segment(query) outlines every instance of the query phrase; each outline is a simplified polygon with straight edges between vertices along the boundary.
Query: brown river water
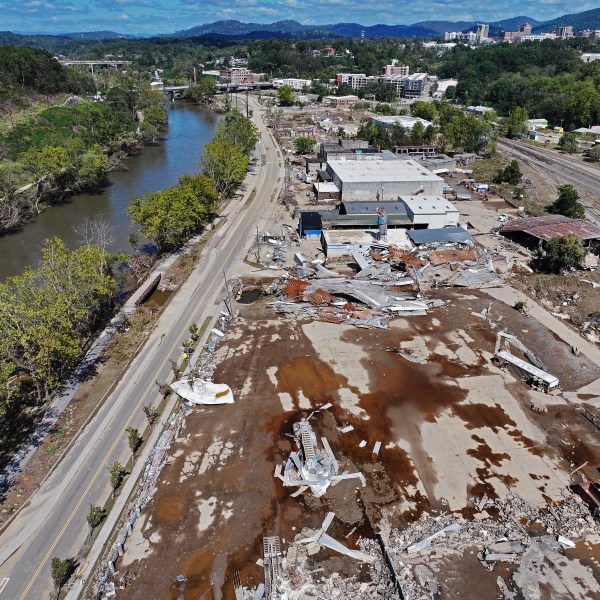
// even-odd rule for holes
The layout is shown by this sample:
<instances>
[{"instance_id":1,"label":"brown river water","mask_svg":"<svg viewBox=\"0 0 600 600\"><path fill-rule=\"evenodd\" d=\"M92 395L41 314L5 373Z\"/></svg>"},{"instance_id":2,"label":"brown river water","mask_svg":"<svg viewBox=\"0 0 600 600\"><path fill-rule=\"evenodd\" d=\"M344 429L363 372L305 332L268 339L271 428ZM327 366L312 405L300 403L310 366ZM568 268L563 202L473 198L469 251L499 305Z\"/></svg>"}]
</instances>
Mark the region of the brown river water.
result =
<instances>
[{"instance_id":1,"label":"brown river water","mask_svg":"<svg viewBox=\"0 0 600 600\"><path fill-rule=\"evenodd\" d=\"M27 266L35 266L41 257L43 241L58 235L72 248L83 242L81 236L73 229L85 220L100 215L108 221L113 229L114 242L109 249L113 252L130 250L128 239L130 222L126 209L133 194L143 195L147 191L156 191L173 185L183 173L195 174L198 170L198 161L204 146L214 135L218 116L211 111L186 103L177 103L169 106L169 129L160 143L146 146L141 154L124 161L128 171L110 173L110 185L98 192L78 195L59 205L50 207L30 223L25 224L20 231L0 237L0 280L22 273Z\"/></svg>"}]
</instances>

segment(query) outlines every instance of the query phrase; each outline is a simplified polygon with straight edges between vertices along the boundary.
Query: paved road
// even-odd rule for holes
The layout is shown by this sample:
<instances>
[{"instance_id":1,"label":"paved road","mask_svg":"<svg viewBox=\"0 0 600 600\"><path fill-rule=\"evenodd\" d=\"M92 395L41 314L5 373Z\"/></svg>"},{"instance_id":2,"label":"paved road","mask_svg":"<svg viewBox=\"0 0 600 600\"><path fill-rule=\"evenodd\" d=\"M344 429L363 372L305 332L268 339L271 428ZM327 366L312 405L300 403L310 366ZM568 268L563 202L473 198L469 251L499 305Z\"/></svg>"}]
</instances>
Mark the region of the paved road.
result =
<instances>
[{"instance_id":1,"label":"paved road","mask_svg":"<svg viewBox=\"0 0 600 600\"><path fill-rule=\"evenodd\" d=\"M254 104L255 120L261 131L266 162L259 174L248 178L248 189L257 188L256 196L248 207L243 209L238 202L230 203L226 211L228 219L211 241L198 267L168 305L149 340L133 362L127 374L59 466L33 498L30 504L0 537L0 600L40 600L48 597L52 589L49 564L51 557L74 557L88 533L86 517L90 504L103 505L110 493L107 467L117 460L125 464L129 455L125 431L127 427L145 428L143 404L159 402L155 380L166 381L170 371L169 358L181 359L181 342L187 337L190 323L202 324L206 316L214 314L223 283L223 268L227 269L251 242L255 224L281 183L283 175L275 144L258 115L258 106Z\"/></svg>"},{"instance_id":2,"label":"paved road","mask_svg":"<svg viewBox=\"0 0 600 600\"><path fill-rule=\"evenodd\" d=\"M498 146L499 150L522 161L556 181L558 185L571 184L575 187L587 191L596 196L600 195L600 169L584 162L579 159L562 154L555 151L537 147L525 142L505 139L498 139ZM598 200L592 201L582 200L590 219L600 225L600 204Z\"/></svg>"}]
</instances>

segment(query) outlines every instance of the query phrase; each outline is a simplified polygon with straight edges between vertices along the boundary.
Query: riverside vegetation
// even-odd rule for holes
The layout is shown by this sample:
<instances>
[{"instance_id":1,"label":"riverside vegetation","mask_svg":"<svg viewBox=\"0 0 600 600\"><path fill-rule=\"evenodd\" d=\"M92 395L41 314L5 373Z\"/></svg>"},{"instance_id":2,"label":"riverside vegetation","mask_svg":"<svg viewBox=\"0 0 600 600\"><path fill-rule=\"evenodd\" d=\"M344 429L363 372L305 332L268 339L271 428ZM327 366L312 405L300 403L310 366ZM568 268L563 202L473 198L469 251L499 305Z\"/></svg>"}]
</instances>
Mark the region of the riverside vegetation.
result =
<instances>
[{"instance_id":1,"label":"riverside vegetation","mask_svg":"<svg viewBox=\"0 0 600 600\"><path fill-rule=\"evenodd\" d=\"M95 83L89 75L61 65L43 49L0 47L0 107L4 116L0 130L0 234L18 228L50 204L82 191L98 188L106 184L108 171L120 167L122 159L139 151L144 142L155 140L168 127L163 95L136 73L114 73L105 90L103 103L92 102L84 96L96 92ZM42 107L27 117L27 109L36 103Z\"/></svg>"},{"instance_id":2,"label":"riverside vegetation","mask_svg":"<svg viewBox=\"0 0 600 600\"><path fill-rule=\"evenodd\" d=\"M22 439L24 428L31 429L40 410L71 373L95 334L113 312L119 285L111 265L123 257L109 256L110 233L102 222L90 222L80 228L85 243L75 250L69 250L59 238L47 241L43 249L43 257L38 266L0 284L0 437L1 441L0 456L9 456ZM230 197L247 172L250 154L259 137L257 128L237 110L232 110L219 123L215 139L206 146L200 164L201 174L182 176L176 186L133 198L129 210L133 225L138 226L141 234L155 244L159 253L176 249L201 230L212 218L220 199Z\"/></svg>"}]
</instances>

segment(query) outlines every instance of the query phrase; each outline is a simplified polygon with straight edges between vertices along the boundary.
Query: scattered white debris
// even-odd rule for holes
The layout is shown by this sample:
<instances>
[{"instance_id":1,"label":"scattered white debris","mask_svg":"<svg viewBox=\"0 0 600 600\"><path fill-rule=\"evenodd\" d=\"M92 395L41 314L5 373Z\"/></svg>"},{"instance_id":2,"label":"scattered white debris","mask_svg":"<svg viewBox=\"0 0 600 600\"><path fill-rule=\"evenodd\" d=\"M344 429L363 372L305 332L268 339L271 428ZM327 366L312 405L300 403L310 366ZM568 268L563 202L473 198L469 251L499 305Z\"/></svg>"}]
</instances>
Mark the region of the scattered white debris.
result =
<instances>
[{"instance_id":1,"label":"scattered white debris","mask_svg":"<svg viewBox=\"0 0 600 600\"><path fill-rule=\"evenodd\" d=\"M231 388L225 384L217 384L197 378L184 378L171 384L171 388L176 394L194 404L207 405L232 404L234 400Z\"/></svg>"}]
</instances>

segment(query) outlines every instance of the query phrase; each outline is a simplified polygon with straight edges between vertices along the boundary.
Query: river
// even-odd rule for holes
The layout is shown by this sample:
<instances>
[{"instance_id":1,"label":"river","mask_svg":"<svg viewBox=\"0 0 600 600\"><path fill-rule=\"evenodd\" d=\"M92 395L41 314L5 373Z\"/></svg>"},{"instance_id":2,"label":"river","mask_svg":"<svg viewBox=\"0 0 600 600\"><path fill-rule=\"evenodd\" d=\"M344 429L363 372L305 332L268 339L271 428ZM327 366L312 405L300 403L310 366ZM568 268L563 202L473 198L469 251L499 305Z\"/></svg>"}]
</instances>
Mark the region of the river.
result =
<instances>
[{"instance_id":1,"label":"river","mask_svg":"<svg viewBox=\"0 0 600 600\"><path fill-rule=\"evenodd\" d=\"M147 145L141 154L124 161L128 171L111 173L109 186L96 193L78 195L59 205L52 206L38 216L33 222L25 224L21 230L0 237L0 280L22 273L27 266L35 266L41 257L41 250L44 240L59 235L71 249L81 244L83 238L73 230L77 225L100 214L112 226L114 241L110 248L111 252L132 250L128 242L130 219L125 210L134 194L142 195L147 191L156 191L175 184L179 176L185 173L195 174L198 170L198 161L203 147L214 135L218 116L211 111L186 103L174 103L168 112L169 127L163 141L155 145Z\"/></svg>"}]
</instances>

